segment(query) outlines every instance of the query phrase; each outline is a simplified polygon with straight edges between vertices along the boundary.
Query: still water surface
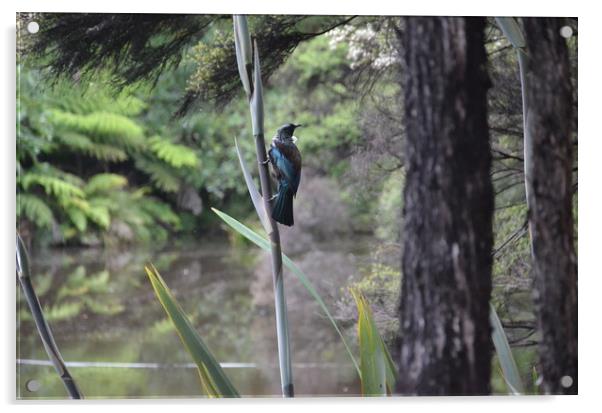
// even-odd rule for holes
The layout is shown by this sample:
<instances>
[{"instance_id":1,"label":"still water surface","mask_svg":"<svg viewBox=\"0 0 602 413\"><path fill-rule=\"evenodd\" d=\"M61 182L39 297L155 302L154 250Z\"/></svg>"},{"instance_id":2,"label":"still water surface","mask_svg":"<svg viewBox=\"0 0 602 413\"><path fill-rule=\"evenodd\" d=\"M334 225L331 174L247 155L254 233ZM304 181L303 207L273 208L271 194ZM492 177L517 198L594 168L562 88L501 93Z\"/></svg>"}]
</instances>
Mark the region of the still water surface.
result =
<instances>
[{"instance_id":1,"label":"still water surface","mask_svg":"<svg viewBox=\"0 0 602 413\"><path fill-rule=\"evenodd\" d=\"M253 248L231 247L226 241L215 244L188 244L155 250L137 249L105 250L73 249L32 251L32 277L64 358L71 366L70 371L87 398L202 397L197 372L155 297L143 270L144 263L151 260L160 271L209 347L224 365L226 372L242 395L254 397L280 397L280 389L271 278L265 254ZM356 395L360 390L356 372L337 334L307 292L287 273L285 277L289 315L295 393L300 396L327 395ZM17 396L24 399L66 398L65 390L47 359L23 300L19 296L17 314ZM340 288L338 281L308 274L332 311ZM340 244L335 247L343 262L354 262L366 254L352 244L347 246ZM320 267L319 258L328 254L310 256L311 265Z\"/></svg>"}]
</instances>

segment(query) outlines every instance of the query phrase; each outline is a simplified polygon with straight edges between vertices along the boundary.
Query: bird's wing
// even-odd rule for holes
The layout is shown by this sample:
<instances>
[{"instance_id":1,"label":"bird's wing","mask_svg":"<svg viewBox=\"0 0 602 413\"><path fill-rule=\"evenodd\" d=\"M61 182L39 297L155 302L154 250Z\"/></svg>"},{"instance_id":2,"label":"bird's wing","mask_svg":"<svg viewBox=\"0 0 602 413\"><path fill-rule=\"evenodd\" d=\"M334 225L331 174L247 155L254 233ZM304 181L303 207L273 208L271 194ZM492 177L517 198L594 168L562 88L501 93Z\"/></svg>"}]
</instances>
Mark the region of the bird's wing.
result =
<instances>
[{"instance_id":1,"label":"bird's wing","mask_svg":"<svg viewBox=\"0 0 602 413\"><path fill-rule=\"evenodd\" d=\"M270 154L272 158L273 165L278 169L283 177L285 177L288 183L292 183L294 180L295 173L293 165L284 155L282 151L277 147L275 146L270 149Z\"/></svg>"}]
</instances>

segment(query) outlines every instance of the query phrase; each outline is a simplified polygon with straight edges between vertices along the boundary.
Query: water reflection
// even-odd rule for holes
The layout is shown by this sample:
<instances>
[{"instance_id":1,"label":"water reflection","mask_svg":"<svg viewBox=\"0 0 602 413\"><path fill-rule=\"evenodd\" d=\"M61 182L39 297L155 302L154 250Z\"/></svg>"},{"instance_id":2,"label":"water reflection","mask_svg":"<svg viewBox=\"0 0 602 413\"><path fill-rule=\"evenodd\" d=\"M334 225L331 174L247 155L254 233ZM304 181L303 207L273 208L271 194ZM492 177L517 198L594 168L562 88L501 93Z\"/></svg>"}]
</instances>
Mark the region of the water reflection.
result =
<instances>
[{"instance_id":1,"label":"water reflection","mask_svg":"<svg viewBox=\"0 0 602 413\"><path fill-rule=\"evenodd\" d=\"M200 397L200 388L197 370L185 366L190 360L155 297L143 271L144 262L152 260L188 313L198 331L221 363L251 363L226 369L227 373L241 393L248 396L280 396L271 277L263 254L252 248L245 252L224 243L191 244L158 250L81 250L71 249L35 251L31 254L33 281L38 291L65 361L98 363L71 366L71 372L87 398L136 397ZM293 278L288 277L287 286L294 381L297 395L353 395L359 392L357 375L337 335L308 294ZM355 262L361 255L356 246L338 244L337 268L321 267L316 253L297 256L297 260L310 259L314 268L308 274L326 301L333 303L339 290L354 271ZM18 398L66 398L65 392L52 367L31 361L17 365ZM46 356L23 301L19 297L17 328L17 358L27 360L47 360ZM143 363L138 366L125 366L114 363ZM30 380L35 380L38 386L26 386Z\"/></svg>"}]
</instances>

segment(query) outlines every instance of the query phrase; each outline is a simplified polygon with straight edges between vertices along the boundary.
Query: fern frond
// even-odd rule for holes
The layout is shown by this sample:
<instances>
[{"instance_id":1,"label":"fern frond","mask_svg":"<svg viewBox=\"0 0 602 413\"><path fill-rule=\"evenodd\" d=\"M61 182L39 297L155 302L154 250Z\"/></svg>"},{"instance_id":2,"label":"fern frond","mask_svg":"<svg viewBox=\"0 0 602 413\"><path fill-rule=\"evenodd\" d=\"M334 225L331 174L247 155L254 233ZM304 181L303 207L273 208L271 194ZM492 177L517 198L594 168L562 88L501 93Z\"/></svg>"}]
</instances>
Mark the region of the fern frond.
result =
<instances>
[{"instance_id":1,"label":"fern frond","mask_svg":"<svg viewBox=\"0 0 602 413\"><path fill-rule=\"evenodd\" d=\"M81 88L74 88L72 82L68 80L60 80L54 85L52 93L48 94L49 106L56 107L68 112L79 114L87 114L95 112L104 111L127 116L135 116L141 113L147 106L145 102L132 94L135 87L129 88L125 88L122 92L117 94L113 93L108 85L112 80L107 74L99 73L95 78L94 83L90 83Z\"/></svg>"},{"instance_id":2,"label":"fern frond","mask_svg":"<svg viewBox=\"0 0 602 413\"><path fill-rule=\"evenodd\" d=\"M106 229L110 226L111 218L109 211L109 209L103 206L97 205L91 205L89 209L86 213L87 217L96 224L102 228Z\"/></svg>"},{"instance_id":3,"label":"fern frond","mask_svg":"<svg viewBox=\"0 0 602 413\"><path fill-rule=\"evenodd\" d=\"M148 142L151 150L158 158L166 162L175 168L188 167L194 167L198 164L198 159L195 153L188 147L183 145L175 144L166 139L159 136L153 136Z\"/></svg>"},{"instance_id":4,"label":"fern frond","mask_svg":"<svg viewBox=\"0 0 602 413\"><path fill-rule=\"evenodd\" d=\"M51 208L40 198L32 194L22 193L18 193L16 200L16 208L17 218L24 217L33 222L37 227L46 228L51 228L54 221L54 217Z\"/></svg>"},{"instance_id":5,"label":"fern frond","mask_svg":"<svg viewBox=\"0 0 602 413\"><path fill-rule=\"evenodd\" d=\"M84 186L84 192L89 195L120 189L126 186L128 182L124 176L116 174L110 173L104 173L95 175L89 179L88 183Z\"/></svg>"},{"instance_id":6,"label":"fern frond","mask_svg":"<svg viewBox=\"0 0 602 413\"><path fill-rule=\"evenodd\" d=\"M59 141L70 150L81 153L99 160L114 162L124 161L128 157L126 152L114 146L100 143L94 142L89 138L81 134L73 132L64 132L57 135L57 140Z\"/></svg>"},{"instance_id":7,"label":"fern frond","mask_svg":"<svg viewBox=\"0 0 602 413\"><path fill-rule=\"evenodd\" d=\"M60 131L74 131L80 133L97 137L107 142L129 148L137 148L144 146L144 131L142 127L132 120L127 117L118 114L107 112L96 112L85 115L75 114L54 109L48 112L48 117L52 125Z\"/></svg>"},{"instance_id":8,"label":"fern frond","mask_svg":"<svg viewBox=\"0 0 602 413\"><path fill-rule=\"evenodd\" d=\"M88 200L82 198L78 198L74 197L75 198L68 198L63 200L59 200L59 203L61 207L66 208L76 208L83 211L83 212L87 212L89 210L90 206Z\"/></svg>"},{"instance_id":9,"label":"fern frond","mask_svg":"<svg viewBox=\"0 0 602 413\"><path fill-rule=\"evenodd\" d=\"M22 161L25 160L31 160L36 161L39 154L44 153L52 152L57 145L49 140L49 138L44 136L42 137L34 133L28 128L22 126L19 131L16 142L17 154L17 159Z\"/></svg>"},{"instance_id":10,"label":"fern frond","mask_svg":"<svg viewBox=\"0 0 602 413\"><path fill-rule=\"evenodd\" d=\"M114 193L109 196L104 195L100 196L92 196L88 198L89 204L93 207L98 207L106 209L110 212L116 211L122 208L127 207L127 204L123 204L117 195L117 193Z\"/></svg>"},{"instance_id":11,"label":"fern frond","mask_svg":"<svg viewBox=\"0 0 602 413\"><path fill-rule=\"evenodd\" d=\"M147 107L146 103L137 97L123 93L116 96L110 93L107 93L105 89L100 89L96 88L87 90L84 95L76 96L72 105L62 105L65 111L80 114L88 114L96 112L108 112L125 116L137 116Z\"/></svg>"},{"instance_id":12,"label":"fern frond","mask_svg":"<svg viewBox=\"0 0 602 413\"><path fill-rule=\"evenodd\" d=\"M142 100L134 96L121 94L116 98L111 99L111 95L107 97L107 102L103 104L102 108L111 107L113 112L127 116L136 116L140 114L148 105Z\"/></svg>"},{"instance_id":13,"label":"fern frond","mask_svg":"<svg viewBox=\"0 0 602 413\"><path fill-rule=\"evenodd\" d=\"M71 183L59 178L53 176L43 175L33 172L24 172L20 178L20 182L24 189L28 190L31 186L38 185L43 188L46 193L55 197L58 199L64 199L72 197L84 198L84 192L78 187Z\"/></svg>"},{"instance_id":14,"label":"fern frond","mask_svg":"<svg viewBox=\"0 0 602 413\"><path fill-rule=\"evenodd\" d=\"M161 164L147 160L143 158L138 158L136 161L136 167L150 176L154 186L166 192L176 192L179 190L181 183L180 179L175 172L167 165Z\"/></svg>"},{"instance_id":15,"label":"fern frond","mask_svg":"<svg viewBox=\"0 0 602 413\"><path fill-rule=\"evenodd\" d=\"M147 198L140 202L140 207L152 217L153 221L158 221L177 229L180 227L181 223L179 216L175 214L169 205L156 199L152 198Z\"/></svg>"},{"instance_id":16,"label":"fern frond","mask_svg":"<svg viewBox=\"0 0 602 413\"><path fill-rule=\"evenodd\" d=\"M65 209L65 213L66 213L70 220L79 232L85 232L87 228L87 223L88 223L86 215L83 210L74 207L70 207Z\"/></svg>"},{"instance_id":17,"label":"fern frond","mask_svg":"<svg viewBox=\"0 0 602 413\"><path fill-rule=\"evenodd\" d=\"M78 187L82 187L85 183L83 179L76 175L62 170L46 162L41 162L43 163L38 163L28 171L40 175L45 175L60 179L66 182Z\"/></svg>"}]
</instances>

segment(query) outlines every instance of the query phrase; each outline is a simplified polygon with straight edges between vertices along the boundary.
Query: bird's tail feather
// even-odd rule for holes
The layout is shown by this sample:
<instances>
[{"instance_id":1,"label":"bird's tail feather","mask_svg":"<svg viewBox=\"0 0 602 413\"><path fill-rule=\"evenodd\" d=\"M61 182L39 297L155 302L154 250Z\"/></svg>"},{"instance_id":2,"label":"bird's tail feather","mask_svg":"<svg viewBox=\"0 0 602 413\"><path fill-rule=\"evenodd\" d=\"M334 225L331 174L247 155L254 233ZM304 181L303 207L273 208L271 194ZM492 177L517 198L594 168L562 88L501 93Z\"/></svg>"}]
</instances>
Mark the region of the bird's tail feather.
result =
<instances>
[{"instance_id":1,"label":"bird's tail feather","mask_svg":"<svg viewBox=\"0 0 602 413\"><path fill-rule=\"evenodd\" d=\"M293 198L294 194L290 189L288 185L281 184L279 187L277 196L273 206L272 213L272 218L276 221L284 225L291 226L294 224L293 211Z\"/></svg>"}]
</instances>

